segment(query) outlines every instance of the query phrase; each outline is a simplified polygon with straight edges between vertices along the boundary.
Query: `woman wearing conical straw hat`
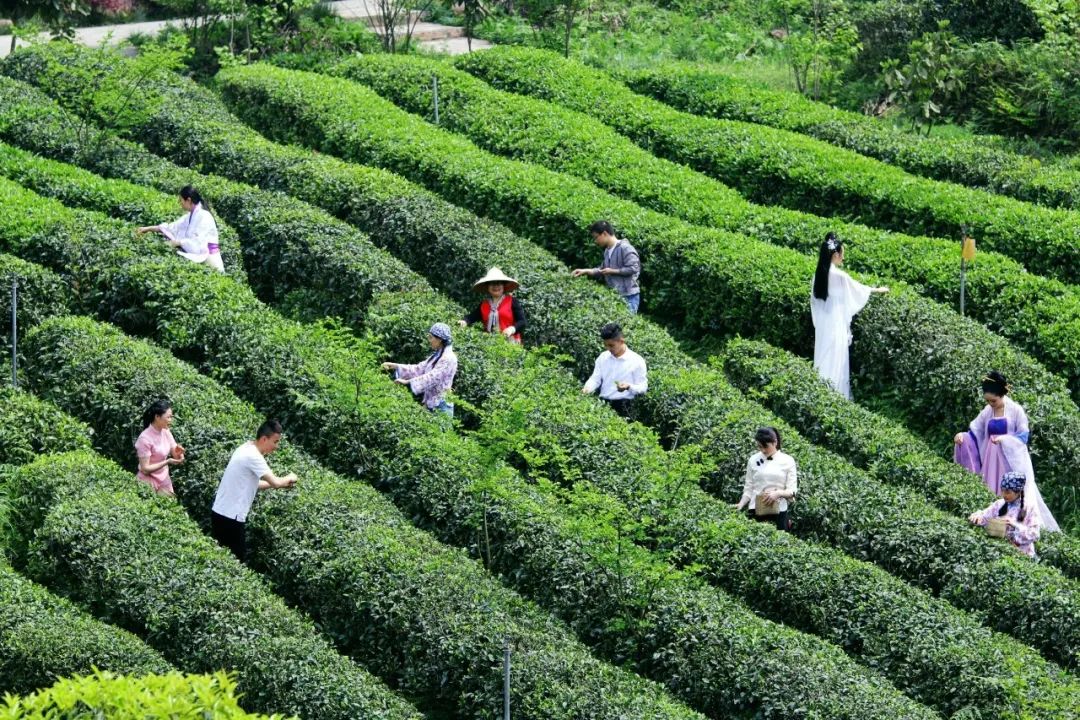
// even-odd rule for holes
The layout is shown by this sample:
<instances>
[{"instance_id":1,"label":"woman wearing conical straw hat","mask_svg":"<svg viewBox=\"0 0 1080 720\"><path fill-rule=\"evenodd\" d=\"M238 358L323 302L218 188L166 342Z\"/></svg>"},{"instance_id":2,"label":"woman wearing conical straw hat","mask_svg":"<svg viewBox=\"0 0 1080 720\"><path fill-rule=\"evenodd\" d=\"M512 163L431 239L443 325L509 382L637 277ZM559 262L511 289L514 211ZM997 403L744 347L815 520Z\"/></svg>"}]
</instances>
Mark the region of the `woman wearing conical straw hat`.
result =
<instances>
[{"instance_id":1,"label":"woman wearing conical straw hat","mask_svg":"<svg viewBox=\"0 0 1080 720\"><path fill-rule=\"evenodd\" d=\"M520 344L522 339L521 335L526 325L526 318L520 302L510 294L520 286L517 281L507 276L497 267L492 267L485 276L474 283L473 289L485 295L479 306L458 323L463 326L479 323L488 332L501 334L509 340Z\"/></svg>"}]
</instances>

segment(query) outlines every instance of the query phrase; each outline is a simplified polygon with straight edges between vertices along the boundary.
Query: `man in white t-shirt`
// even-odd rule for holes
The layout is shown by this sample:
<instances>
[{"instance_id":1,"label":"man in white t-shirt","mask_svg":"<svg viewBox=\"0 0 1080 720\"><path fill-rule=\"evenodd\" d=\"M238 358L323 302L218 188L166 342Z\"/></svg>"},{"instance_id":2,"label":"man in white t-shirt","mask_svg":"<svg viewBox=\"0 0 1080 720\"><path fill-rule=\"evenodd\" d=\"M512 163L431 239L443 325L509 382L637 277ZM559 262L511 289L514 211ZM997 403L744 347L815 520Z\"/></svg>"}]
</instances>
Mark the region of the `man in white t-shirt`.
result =
<instances>
[{"instance_id":1,"label":"man in white t-shirt","mask_svg":"<svg viewBox=\"0 0 1080 720\"><path fill-rule=\"evenodd\" d=\"M646 392L648 387L646 363L642 357L627 347L620 326L614 322L603 326L600 333L606 350L596 358L593 372L582 389L582 394L591 394L599 389L599 397L610 404L617 414L627 418L630 413L631 403L634 398Z\"/></svg>"},{"instance_id":2,"label":"man in white t-shirt","mask_svg":"<svg viewBox=\"0 0 1080 720\"><path fill-rule=\"evenodd\" d=\"M246 518L258 490L290 488L296 484L297 476L292 473L280 478L271 471L265 457L276 450L281 440L283 429L279 421L270 418L258 428L255 440L246 442L233 452L218 487L211 515L211 534L223 546L230 549L242 563L246 554Z\"/></svg>"}]
</instances>

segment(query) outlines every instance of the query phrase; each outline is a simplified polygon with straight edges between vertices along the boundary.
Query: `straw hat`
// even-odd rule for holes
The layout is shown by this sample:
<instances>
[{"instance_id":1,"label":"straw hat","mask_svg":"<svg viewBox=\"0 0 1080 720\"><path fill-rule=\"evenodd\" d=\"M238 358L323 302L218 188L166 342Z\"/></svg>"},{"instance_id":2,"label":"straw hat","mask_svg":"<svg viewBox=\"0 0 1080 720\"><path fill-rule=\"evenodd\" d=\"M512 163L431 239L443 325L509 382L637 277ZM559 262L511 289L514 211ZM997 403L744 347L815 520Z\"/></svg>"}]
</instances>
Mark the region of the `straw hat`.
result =
<instances>
[{"instance_id":1,"label":"straw hat","mask_svg":"<svg viewBox=\"0 0 1080 720\"><path fill-rule=\"evenodd\" d=\"M497 267L492 267L485 276L474 283L473 287L474 291L481 292L485 291L487 283L497 282L501 282L505 284L504 292L509 293L517 289L521 285L515 280L508 277Z\"/></svg>"}]
</instances>

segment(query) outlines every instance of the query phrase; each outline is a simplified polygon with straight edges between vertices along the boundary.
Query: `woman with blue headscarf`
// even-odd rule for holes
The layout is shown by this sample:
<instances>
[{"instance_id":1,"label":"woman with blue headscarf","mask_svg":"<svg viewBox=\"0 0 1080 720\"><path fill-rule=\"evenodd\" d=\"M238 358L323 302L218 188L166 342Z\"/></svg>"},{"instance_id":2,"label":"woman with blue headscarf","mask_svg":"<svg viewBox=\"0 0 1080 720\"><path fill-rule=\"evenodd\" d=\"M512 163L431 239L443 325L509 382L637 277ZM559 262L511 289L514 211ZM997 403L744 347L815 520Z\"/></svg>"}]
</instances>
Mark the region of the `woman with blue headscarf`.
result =
<instances>
[{"instance_id":1,"label":"woman with blue headscarf","mask_svg":"<svg viewBox=\"0 0 1080 720\"><path fill-rule=\"evenodd\" d=\"M1028 478L1021 472L1011 471L1002 476L1000 488L1002 497L983 510L973 513L968 517L971 523L981 526L986 526L996 519L1005 525L1005 538L1026 555L1033 558L1037 557L1034 546L1040 535L1042 524L1038 507L1025 503L1025 488Z\"/></svg>"},{"instance_id":2,"label":"woman with blue headscarf","mask_svg":"<svg viewBox=\"0 0 1080 720\"><path fill-rule=\"evenodd\" d=\"M442 412L452 417L454 412L454 405L446 400L446 393L450 391L455 377L458 363L456 355L451 348L452 340L450 327L443 323L437 323L430 327L428 339L432 352L422 363L406 364L387 362L382 363L382 369L395 371L394 379L397 383L408 386L429 410Z\"/></svg>"}]
</instances>

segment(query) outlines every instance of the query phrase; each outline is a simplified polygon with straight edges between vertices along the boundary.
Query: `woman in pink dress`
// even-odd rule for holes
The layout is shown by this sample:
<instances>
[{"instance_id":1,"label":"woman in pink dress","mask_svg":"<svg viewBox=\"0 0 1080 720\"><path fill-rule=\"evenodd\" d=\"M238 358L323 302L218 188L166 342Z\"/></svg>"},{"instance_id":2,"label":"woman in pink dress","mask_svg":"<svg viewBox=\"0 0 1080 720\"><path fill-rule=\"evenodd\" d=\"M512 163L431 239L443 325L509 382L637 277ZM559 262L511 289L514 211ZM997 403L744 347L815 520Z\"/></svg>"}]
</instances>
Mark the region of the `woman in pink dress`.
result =
<instances>
[{"instance_id":1,"label":"woman in pink dress","mask_svg":"<svg viewBox=\"0 0 1080 720\"><path fill-rule=\"evenodd\" d=\"M173 420L173 412L170 402L162 399L152 403L142 415L144 429L135 442L138 465L137 479L148 484L158 493L172 497L174 493L168 467L184 462L185 449L176 443L170 430Z\"/></svg>"},{"instance_id":2,"label":"woman in pink dress","mask_svg":"<svg viewBox=\"0 0 1080 720\"><path fill-rule=\"evenodd\" d=\"M1034 472L1028 448L1030 432L1027 417L1024 408L1007 396L1012 388L1003 374L993 371L983 377L982 386L986 406L970 424L968 430L956 434L954 438L954 460L964 467L981 475L989 490L1000 497L1002 478L1009 472L1021 473L1027 480L1023 494L1025 507L1036 509L1044 531L1054 532L1060 529L1044 502L1035 482Z\"/></svg>"}]
</instances>

